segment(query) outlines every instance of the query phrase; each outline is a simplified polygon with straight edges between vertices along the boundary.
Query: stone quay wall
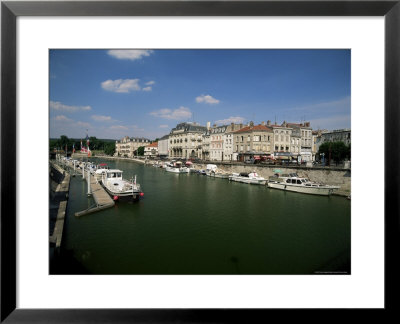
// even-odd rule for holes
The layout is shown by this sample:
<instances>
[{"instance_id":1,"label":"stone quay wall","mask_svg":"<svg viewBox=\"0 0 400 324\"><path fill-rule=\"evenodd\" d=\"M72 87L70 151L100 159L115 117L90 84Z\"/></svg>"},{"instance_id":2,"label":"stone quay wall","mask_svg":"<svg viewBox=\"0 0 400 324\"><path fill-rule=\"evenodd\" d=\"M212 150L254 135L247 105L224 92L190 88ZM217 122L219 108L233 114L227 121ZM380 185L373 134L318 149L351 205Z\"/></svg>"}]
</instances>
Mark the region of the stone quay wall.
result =
<instances>
[{"instance_id":1,"label":"stone quay wall","mask_svg":"<svg viewBox=\"0 0 400 324\"><path fill-rule=\"evenodd\" d=\"M311 181L325 184L341 186L339 191L335 192L339 195L349 196L351 192L351 169L340 169L317 167L309 167L297 166L295 167L279 165L246 164L233 164L217 162L211 162L208 164L215 164L221 170L230 173L251 172L255 171L261 176L267 179L275 174L274 170L281 170L283 174L296 173L301 177L306 177ZM195 164L195 169L206 169L206 164Z\"/></svg>"}]
</instances>

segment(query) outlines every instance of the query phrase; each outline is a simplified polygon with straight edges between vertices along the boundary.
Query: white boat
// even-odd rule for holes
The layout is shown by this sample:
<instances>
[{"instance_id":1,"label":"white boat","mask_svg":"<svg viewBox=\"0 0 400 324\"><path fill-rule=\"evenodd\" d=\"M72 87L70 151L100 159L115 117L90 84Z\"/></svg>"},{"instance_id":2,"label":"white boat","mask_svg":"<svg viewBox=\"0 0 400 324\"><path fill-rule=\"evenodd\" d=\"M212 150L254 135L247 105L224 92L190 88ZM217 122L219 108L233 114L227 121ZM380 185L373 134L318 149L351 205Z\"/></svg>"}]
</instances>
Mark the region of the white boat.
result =
<instances>
[{"instance_id":1,"label":"white boat","mask_svg":"<svg viewBox=\"0 0 400 324\"><path fill-rule=\"evenodd\" d=\"M103 174L109 169L107 164L105 163L100 163L102 164L98 164L94 173L94 174L97 179L101 179Z\"/></svg>"},{"instance_id":2,"label":"white boat","mask_svg":"<svg viewBox=\"0 0 400 324\"><path fill-rule=\"evenodd\" d=\"M334 186L328 185L312 182L308 179L303 177L299 177L295 172L290 174L285 174L279 175L277 174L269 178L267 186L271 188L301 193L311 194L318 195L330 195L336 190L340 188L339 186Z\"/></svg>"},{"instance_id":3,"label":"white boat","mask_svg":"<svg viewBox=\"0 0 400 324\"><path fill-rule=\"evenodd\" d=\"M256 172L252 172L248 173L247 172L244 172L240 173L233 173L233 174L229 176L229 180L232 181L241 182L251 184L265 185L267 181L265 178L259 176Z\"/></svg>"},{"instance_id":4,"label":"white boat","mask_svg":"<svg viewBox=\"0 0 400 324\"><path fill-rule=\"evenodd\" d=\"M136 177L130 181L122 179L122 175L123 171L118 169L108 169L102 174L102 178L101 182L106 191L107 191L114 200L137 200L144 195L139 185L136 181Z\"/></svg>"},{"instance_id":5,"label":"white boat","mask_svg":"<svg viewBox=\"0 0 400 324\"><path fill-rule=\"evenodd\" d=\"M206 169L205 172L206 175L211 177L220 178L224 178L228 179L230 175L230 174L223 172L219 170L218 171L217 165L213 164L208 164Z\"/></svg>"},{"instance_id":6,"label":"white boat","mask_svg":"<svg viewBox=\"0 0 400 324\"><path fill-rule=\"evenodd\" d=\"M173 162L175 163L171 163L166 167L166 171L174 173L189 173L190 169L184 166L182 166L182 162Z\"/></svg>"}]
</instances>

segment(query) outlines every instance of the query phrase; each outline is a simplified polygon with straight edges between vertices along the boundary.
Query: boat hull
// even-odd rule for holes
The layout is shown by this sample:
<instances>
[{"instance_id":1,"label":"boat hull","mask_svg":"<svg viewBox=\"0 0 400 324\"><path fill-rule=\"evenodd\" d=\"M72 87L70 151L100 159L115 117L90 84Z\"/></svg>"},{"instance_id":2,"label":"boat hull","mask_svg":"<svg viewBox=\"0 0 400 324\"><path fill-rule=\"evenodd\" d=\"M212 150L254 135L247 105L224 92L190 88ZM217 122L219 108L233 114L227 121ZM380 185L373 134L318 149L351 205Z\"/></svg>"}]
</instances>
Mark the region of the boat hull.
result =
<instances>
[{"instance_id":1,"label":"boat hull","mask_svg":"<svg viewBox=\"0 0 400 324\"><path fill-rule=\"evenodd\" d=\"M135 190L132 192L133 191L127 192L117 192L111 191L108 187L103 184L102 184L107 193L116 201L138 201L142 193L143 192Z\"/></svg>"},{"instance_id":2,"label":"boat hull","mask_svg":"<svg viewBox=\"0 0 400 324\"><path fill-rule=\"evenodd\" d=\"M167 172L176 173L189 173L189 169L183 168L167 167L166 170Z\"/></svg>"},{"instance_id":3,"label":"boat hull","mask_svg":"<svg viewBox=\"0 0 400 324\"><path fill-rule=\"evenodd\" d=\"M231 177L233 176L229 177L229 180L232 181L244 183L250 184L261 185L265 185L267 181L268 180L250 178L242 177Z\"/></svg>"},{"instance_id":4,"label":"boat hull","mask_svg":"<svg viewBox=\"0 0 400 324\"><path fill-rule=\"evenodd\" d=\"M335 189L336 188L322 187L309 187L292 185L284 183L268 182L267 186L270 188L278 189L286 191L309 194L318 195L328 196L332 194Z\"/></svg>"}]
</instances>

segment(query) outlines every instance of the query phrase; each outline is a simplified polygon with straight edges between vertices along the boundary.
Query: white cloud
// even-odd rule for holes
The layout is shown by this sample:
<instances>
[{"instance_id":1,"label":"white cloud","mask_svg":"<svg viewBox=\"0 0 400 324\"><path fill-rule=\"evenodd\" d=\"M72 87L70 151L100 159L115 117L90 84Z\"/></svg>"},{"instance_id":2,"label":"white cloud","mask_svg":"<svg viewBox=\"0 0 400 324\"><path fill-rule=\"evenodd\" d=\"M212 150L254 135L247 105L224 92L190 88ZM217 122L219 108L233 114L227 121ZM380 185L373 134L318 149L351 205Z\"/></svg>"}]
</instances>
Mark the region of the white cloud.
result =
<instances>
[{"instance_id":1,"label":"white cloud","mask_svg":"<svg viewBox=\"0 0 400 324\"><path fill-rule=\"evenodd\" d=\"M183 120L191 118L192 114L189 108L187 108L182 106L178 108L173 110L167 108L158 110L158 111L151 112L150 115L161 118L177 120Z\"/></svg>"},{"instance_id":2,"label":"white cloud","mask_svg":"<svg viewBox=\"0 0 400 324\"><path fill-rule=\"evenodd\" d=\"M89 106L74 106L66 105L60 102L50 101L50 109L61 111L65 111L72 112L79 111L77 110L87 111L91 110L91 107Z\"/></svg>"},{"instance_id":3,"label":"white cloud","mask_svg":"<svg viewBox=\"0 0 400 324\"><path fill-rule=\"evenodd\" d=\"M237 124L244 123L244 122L246 119L242 117L236 116L238 117L230 117L226 119L220 120L215 121L216 124L229 124L233 123Z\"/></svg>"},{"instance_id":4,"label":"white cloud","mask_svg":"<svg viewBox=\"0 0 400 324\"><path fill-rule=\"evenodd\" d=\"M148 86L150 87L145 87L141 89L144 91L151 91L152 89L152 87Z\"/></svg>"},{"instance_id":5,"label":"white cloud","mask_svg":"<svg viewBox=\"0 0 400 324\"><path fill-rule=\"evenodd\" d=\"M96 121L110 121L113 119L109 116L95 115L92 115L91 118Z\"/></svg>"},{"instance_id":6,"label":"white cloud","mask_svg":"<svg viewBox=\"0 0 400 324\"><path fill-rule=\"evenodd\" d=\"M221 101L217 99L216 99L209 95L203 95L196 97L196 102L199 103L216 104L217 104Z\"/></svg>"},{"instance_id":7,"label":"white cloud","mask_svg":"<svg viewBox=\"0 0 400 324\"><path fill-rule=\"evenodd\" d=\"M89 123L85 122L78 121L76 124L78 127L90 128L91 126Z\"/></svg>"},{"instance_id":8,"label":"white cloud","mask_svg":"<svg viewBox=\"0 0 400 324\"><path fill-rule=\"evenodd\" d=\"M122 93L128 93L132 91L138 91L142 89L139 85L139 79L119 79L117 80L108 80L101 83L102 88L105 90L113 92Z\"/></svg>"},{"instance_id":9,"label":"white cloud","mask_svg":"<svg viewBox=\"0 0 400 324\"><path fill-rule=\"evenodd\" d=\"M54 119L55 121L64 122L71 122L72 120L63 115L57 115L59 116L55 116Z\"/></svg>"},{"instance_id":10,"label":"white cloud","mask_svg":"<svg viewBox=\"0 0 400 324\"><path fill-rule=\"evenodd\" d=\"M150 81L144 84L147 85L148 85L148 86L156 84L155 83L155 81Z\"/></svg>"},{"instance_id":11,"label":"white cloud","mask_svg":"<svg viewBox=\"0 0 400 324\"><path fill-rule=\"evenodd\" d=\"M161 124L163 125L159 125L159 128L168 128L169 126L165 124Z\"/></svg>"},{"instance_id":12,"label":"white cloud","mask_svg":"<svg viewBox=\"0 0 400 324\"><path fill-rule=\"evenodd\" d=\"M108 53L108 55L112 56L118 59L136 60L140 59L145 56L149 56L154 52L151 50L110 50L106 53Z\"/></svg>"},{"instance_id":13,"label":"white cloud","mask_svg":"<svg viewBox=\"0 0 400 324\"><path fill-rule=\"evenodd\" d=\"M112 125L114 126L110 126L109 129L112 130L128 130L128 127L121 125Z\"/></svg>"}]
</instances>

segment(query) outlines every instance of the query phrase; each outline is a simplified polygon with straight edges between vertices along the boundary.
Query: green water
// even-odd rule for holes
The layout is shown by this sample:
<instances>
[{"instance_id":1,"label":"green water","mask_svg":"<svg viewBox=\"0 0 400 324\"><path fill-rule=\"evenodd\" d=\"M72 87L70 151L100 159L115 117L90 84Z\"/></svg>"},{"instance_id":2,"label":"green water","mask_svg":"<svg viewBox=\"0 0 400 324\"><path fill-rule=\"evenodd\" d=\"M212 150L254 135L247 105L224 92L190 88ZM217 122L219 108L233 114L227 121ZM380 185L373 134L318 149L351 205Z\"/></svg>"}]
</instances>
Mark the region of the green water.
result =
<instances>
[{"instance_id":1,"label":"green water","mask_svg":"<svg viewBox=\"0 0 400 324\"><path fill-rule=\"evenodd\" d=\"M173 174L160 169L126 161L107 161L109 166L124 170L124 178L128 179L136 174L145 196L137 203L118 203L110 209L76 218L73 213L89 207L93 202L86 194L87 190L85 181L79 176L72 178L63 241L62 255L69 255L81 268L83 273L104 274L312 274L318 272L350 272L350 201L340 197L327 197L285 192L261 186L242 184L195 174Z\"/></svg>"}]
</instances>

